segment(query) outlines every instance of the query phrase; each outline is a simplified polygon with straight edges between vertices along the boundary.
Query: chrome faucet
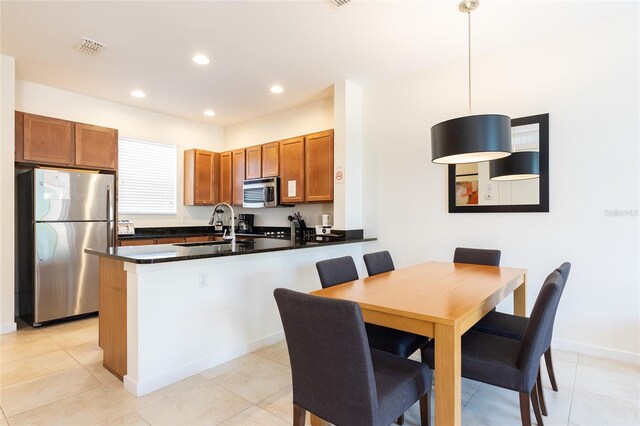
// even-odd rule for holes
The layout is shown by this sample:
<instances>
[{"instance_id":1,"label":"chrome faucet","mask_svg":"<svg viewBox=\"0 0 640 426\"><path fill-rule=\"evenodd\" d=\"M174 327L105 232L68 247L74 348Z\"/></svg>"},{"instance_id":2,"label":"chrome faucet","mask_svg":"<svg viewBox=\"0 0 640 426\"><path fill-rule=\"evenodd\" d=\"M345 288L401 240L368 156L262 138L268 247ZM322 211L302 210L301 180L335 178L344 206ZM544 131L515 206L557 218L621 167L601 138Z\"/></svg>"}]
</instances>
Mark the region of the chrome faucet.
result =
<instances>
[{"instance_id":1,"label":"chrome faucet","mask_svg":"<svg viewBox=\"0 0 640 426\"><path fill-rule=\"evenodd\" d=\"M228 207L231 213L230 233L226 236L226 229L223 235L223 240L228 241L235 243L236 239L235 230L235 216L233 208L230 204L224 203L217 203L213 208L213 212L209 221L209 225L213 224L215 219L216 209L220 206L224 206Z\"/></svg>"}]
</instances>

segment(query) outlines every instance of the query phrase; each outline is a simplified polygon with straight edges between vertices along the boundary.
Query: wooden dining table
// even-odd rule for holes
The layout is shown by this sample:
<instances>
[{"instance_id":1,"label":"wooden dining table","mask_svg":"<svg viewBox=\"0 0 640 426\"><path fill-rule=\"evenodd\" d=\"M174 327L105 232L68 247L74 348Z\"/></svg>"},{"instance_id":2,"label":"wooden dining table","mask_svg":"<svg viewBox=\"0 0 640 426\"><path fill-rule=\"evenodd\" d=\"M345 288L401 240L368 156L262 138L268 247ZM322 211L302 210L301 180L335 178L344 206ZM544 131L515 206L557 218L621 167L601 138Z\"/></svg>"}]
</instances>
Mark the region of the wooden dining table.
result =
<instances>
[{"instance_id":1,"label":"wooden dining table","mask_svg":"<svg viewBox=\"0 0 640 426\"><path fill-rule=\"evenodd\" d=\"M435 424L448 426L461 424L461 336L500 302L513 292L514 298L514 314L521 316L526 316L526 269L431 261L311 292L320 296L355 301L361 306L363 321L435 338ZM316 425L319 420L312 417Z\"/></svg>"}]
</instances>

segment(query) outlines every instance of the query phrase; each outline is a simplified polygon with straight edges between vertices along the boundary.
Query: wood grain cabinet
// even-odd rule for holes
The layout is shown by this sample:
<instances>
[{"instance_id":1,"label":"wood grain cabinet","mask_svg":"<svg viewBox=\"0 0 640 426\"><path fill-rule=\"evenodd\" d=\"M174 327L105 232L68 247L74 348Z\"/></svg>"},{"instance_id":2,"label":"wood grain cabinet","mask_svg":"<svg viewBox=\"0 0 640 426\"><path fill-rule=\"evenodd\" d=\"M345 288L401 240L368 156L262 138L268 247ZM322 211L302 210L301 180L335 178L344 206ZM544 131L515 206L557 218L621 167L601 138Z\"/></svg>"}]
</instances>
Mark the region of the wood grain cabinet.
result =
<instances>
[{"instance_id":1,"label":"wood grain cabinet","mask_svg":"<svg viewBox=\"0 0 640 426\"><path fill-rule=\"evenodd\" d=\"M273 142L266 144L262 145L262 177L274 177L279 176L279 154L279 142Z\"/></svg>"},{"instance_id":2,"label":"wood grain cabinet","mask_svg":"<svg viewBox=\"0 0 640 426\"><path fill-rule=\"evenodd\" d=\"M192 149L184 151L184 205L194 206L195 205L215 205L218 201L218 172L220 161L220 155L216 153L204 150L196 149Z\"/></svg>"},{"instance_id":3,"label":"wood grain cabinet","mask_svg":"<svg viewBox=\"0 0 640 426\"><path fill-rule=\"evenodd\" d=\"M114 129L91 125L75 123L75 164L78 166L113 170L117 169L118 139L118 131Z\"/></svg>"},{"instance_id":4,"label":"wood grain cabinet","mask_svg":"<svg viewBox=\"0 0 640 426\"><path fill-rule=\"evenodd\" d=\"M243 205L243 186L245 178L245 149L238 150L232 151L232 173L233 177L232 180L233 184L232 197L232 205Z\"/></svg>"},{"instance_id":5,"label":"wood grain cabinet","mask_svg":"<svg viewBox=\"0 0 640 426\"><path fill-rule=\"evenodd\" d=\"M284 204L293 203L300 203L305 201L304 193L305 187L305 169L304 164L305 160L304 147L304 137L298 137L280 141L280 202Z\"/></svg>"},{"instance_id":6,"label":"wood grain cabinet","mask_svg":"<svg viewBox=\"0 0 640 426\"><path fill-rule=\"evenodd\" d=\"M232 203L233 190L232 175L232 152L228 151L220 154L220 175L219 198L219 202L222 202L230 204Z\"/></svg>"},{"instance_id":7,"label":"wood grain cabinet","mask_svg":"<svg viewBox=\"0 0 640 426\"><path fill-rule=\"evenodd\" d=\"M262 177L262 151L263 147L261 145L246 148L246 165L245 169L246 179L254 179Z\"/></svg>"},{"instance_id":8,"label":"wood grain cabinet","mask_svg":"<svg viewBox=\"0 0 640 426\"><path fill-rule=\"evenodd\" d=\"M15 161L36 164L87 168L101 170L117 170L118 131L114 129L80 123L16 111L15 154Z\"/></svg>"},{"instance_id":9,"label":"wood grain cabinet","mask_svg":"<svg viewBox=\"0 0 640 426\"><path fill-rule=\"evenodd\" d=\"M334 187L333 182L334 152L333 130L332 130L312 134L305 136L305 200L308 202L320 202L333 201L333 191Z\"/></svg>"},{"instance_id":10,"label":"wood grain cabinet","mask_svg":"<svg viewBox=\"0 0 640 426\"><path fill-rule=\"evenodd\" d=\"M16 131L15 133L16 141L15 161L69 166L74 164L75 159L73 135L74 131L74 122L20 112L16 111L15 120Z\"/></svg>"}]
</instances>

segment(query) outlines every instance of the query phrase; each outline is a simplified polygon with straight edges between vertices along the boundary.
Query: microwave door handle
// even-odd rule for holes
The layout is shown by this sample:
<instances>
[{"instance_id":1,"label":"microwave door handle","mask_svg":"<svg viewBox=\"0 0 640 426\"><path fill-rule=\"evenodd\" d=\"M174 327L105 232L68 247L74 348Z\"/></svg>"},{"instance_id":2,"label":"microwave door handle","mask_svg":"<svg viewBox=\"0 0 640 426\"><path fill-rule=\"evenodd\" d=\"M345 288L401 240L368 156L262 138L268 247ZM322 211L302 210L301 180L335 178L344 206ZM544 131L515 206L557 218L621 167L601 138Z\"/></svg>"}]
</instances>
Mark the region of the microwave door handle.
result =
<instances>
[{"instance_id":1,"label":"microwave door handle","mask_svg":"<svg viewBox=\"0 0 640 426\"><path fill-rule=\"evenodd\" d=\"M265 185L263 188L263 202L265 206L267 205L269 200L268 199L269 192L268 191L268 187Z\"/></svg>"}]
</instances>

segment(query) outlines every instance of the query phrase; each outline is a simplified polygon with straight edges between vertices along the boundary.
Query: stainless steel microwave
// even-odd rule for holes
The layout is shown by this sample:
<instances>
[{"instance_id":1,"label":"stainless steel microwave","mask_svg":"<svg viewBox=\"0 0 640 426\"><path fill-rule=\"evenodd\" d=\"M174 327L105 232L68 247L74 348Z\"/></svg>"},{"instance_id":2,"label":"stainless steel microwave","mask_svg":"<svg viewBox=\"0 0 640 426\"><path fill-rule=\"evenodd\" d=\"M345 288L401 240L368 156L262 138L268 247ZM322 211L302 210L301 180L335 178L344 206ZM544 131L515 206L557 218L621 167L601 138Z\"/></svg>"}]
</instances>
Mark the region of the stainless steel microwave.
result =
<instances>
[{"instance_id":1,"label":"stainless steel microwave","mask_svg":"<svg viewBox=\"0 0 640 426\"><path fill-rule=\"evenodd\" d=\"M268 178L264 178L245 180L243 186L243 207L248 208L274 207L278 205L279 199L279 177L270 177Z\"/></svg>"}]
</instances>

